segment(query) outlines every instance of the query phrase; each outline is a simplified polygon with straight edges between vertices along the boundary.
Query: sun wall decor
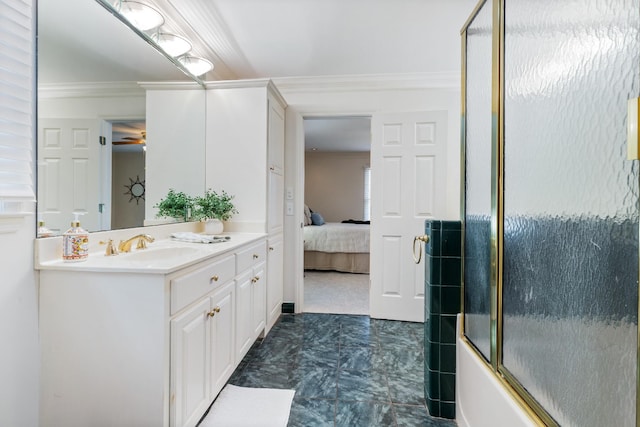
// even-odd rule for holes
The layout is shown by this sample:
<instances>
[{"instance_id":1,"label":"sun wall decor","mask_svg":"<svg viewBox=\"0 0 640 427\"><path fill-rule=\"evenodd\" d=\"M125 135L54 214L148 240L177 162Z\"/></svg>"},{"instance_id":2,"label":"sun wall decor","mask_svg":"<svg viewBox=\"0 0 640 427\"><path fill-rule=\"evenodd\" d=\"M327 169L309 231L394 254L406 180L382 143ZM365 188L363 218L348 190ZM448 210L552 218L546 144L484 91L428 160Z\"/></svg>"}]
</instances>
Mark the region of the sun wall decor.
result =
<instances>
[{"instance_id":1,"label":"sun wall decor","mask_svg":"<svg viewBox=\"0 0 640 427\"><path fill-rule=\"evenodd\" d=\"M140 200L145 200L145 180L140 180L139 176L137 176L134 182L133 178L129 178L130 184L126 184L124 185L127 190L124 194L130 195L129 203L130 202L135 199L137 205Z\"/></svg>"}]
</instances>

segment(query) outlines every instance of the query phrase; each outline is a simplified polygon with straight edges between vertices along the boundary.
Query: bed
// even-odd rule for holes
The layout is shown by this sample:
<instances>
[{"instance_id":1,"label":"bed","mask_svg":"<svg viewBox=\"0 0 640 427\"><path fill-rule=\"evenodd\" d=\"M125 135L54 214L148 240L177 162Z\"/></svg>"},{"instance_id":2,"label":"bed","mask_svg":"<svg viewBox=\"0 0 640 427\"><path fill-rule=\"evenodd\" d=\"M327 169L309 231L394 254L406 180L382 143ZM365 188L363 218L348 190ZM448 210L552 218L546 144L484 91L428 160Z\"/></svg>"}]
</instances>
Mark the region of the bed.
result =
<instances>
[{"instance_id":1,"label":"bed","mask_svg":"<svg viewBox=\"0 0 640 427\"><path fill-rule=\"evenodd\" d=\"M369 224L347 223L325 223L321 225L305 225L304 230L304 268L308 270L331 270L352 273L369 273L369 256L370 228Z\"/></svg>"}]
</instances>

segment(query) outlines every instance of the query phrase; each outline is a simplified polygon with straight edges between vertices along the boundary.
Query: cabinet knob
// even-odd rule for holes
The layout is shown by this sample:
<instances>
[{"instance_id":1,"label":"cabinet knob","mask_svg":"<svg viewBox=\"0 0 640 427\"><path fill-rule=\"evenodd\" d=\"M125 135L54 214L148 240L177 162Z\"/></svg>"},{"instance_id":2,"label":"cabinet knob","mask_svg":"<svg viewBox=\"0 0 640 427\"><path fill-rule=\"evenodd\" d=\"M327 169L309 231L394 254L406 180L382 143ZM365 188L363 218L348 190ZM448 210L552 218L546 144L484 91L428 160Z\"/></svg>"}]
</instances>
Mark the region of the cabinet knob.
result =
<instances>
[{"instance_id":1,"label":"cabinet knob","mask_svg":"<svg viewBox=\"0 0 640 427\"><path fill-rule=\"evenodd\" d=\"M214 308L215 313L219 313L221 309L219 308L221 307L217 306Z\"/></svg>"},{"instance_id":2,"label":"cabinet knob","mask_svg":"<svg viewBox=\"0 0 640 427\"><path fill-rule=\"evenodd\" d=\"M259 255L257 254L253 254L253 259L258 259L259 257Z\"/></svg>"},{"instance_id":3,"label":"cabinet knob","mask_svg":"<svg viewBox=\"0 0 640 427\"><path fill-rule=\"evenodd\" d=\"M271 246L267 249L269 249L269 251L273 251L274 249L275 248Z\"/></svg>"},{"instance_id":4,"label":"cabinet knob","mask_svg":"<svg viewBox=\"0 0 640 427\"><path fill-rule=\"evenodd\" d=\"M219 276L215 275L211 277L210 280L216 282L219 280Z\"/></svg>"},{"instance_id":5,"label":"cabinet knob","mask_svg":"<svg viewBox=\"0 0 640 427\"><path fill-rule=\"evenodd\" d=\"M208 312L207 315L209 317L214 317L216 312L215 310L212 310Z\"/></svg>"},{"instance_id":6,"label":"cabinet knob","mask_svg":"<svg viewBox=\"0 0 640 427\"><path fill-rule=\"evenodd\" d=\"M254 276L251 280L252 283L256 283L259 279L259 278L257 275L255 278Z\"/></svg>"}]
</instances>

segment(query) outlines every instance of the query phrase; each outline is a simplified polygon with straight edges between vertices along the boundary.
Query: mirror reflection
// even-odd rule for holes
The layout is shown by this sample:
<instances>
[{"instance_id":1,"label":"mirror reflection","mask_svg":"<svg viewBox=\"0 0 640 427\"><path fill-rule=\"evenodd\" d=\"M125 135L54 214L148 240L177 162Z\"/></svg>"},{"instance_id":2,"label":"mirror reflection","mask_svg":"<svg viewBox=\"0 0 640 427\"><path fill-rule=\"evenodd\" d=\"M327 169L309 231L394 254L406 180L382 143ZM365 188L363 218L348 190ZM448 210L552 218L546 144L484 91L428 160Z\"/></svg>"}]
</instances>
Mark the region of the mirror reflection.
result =
<instances>
[{"instance_id":1,"label":"mirror reflection","mask_svg":"<svg viewBox=\"0 0 640 427\"><path fill-rule=\"evenodd\" d=\"M106 230L142 226L145 218L146 157L146 93L136 82L171 81L190 81L189 77L95 1L85 0L38 0L38 219L57 235L68 228L74 212L80 212L82 226L89 231Z\"/></svg>"}]
</instances>

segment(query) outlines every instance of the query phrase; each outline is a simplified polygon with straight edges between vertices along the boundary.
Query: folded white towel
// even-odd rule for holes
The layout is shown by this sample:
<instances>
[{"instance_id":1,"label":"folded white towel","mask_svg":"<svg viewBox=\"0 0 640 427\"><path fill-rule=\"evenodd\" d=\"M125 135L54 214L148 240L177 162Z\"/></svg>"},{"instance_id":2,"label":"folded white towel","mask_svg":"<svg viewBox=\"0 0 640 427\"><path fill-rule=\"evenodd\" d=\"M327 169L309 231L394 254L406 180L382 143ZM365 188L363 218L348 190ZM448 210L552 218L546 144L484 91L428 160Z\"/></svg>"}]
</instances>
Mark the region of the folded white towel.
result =
<instances>
[{"instance_id":1,"label":"folded white towel","mask_svg":"<svg viewBox=\"0 0 640 427\"><path fill-rule=\"evenodd\" d=\"M219 243L229 241L231 237L230 236L210 235L205 235L196 233L188 232L179 232L175 233L171 233L171 237L175 240L186 242L197 243Z\"/></svg>"}]
</instances>

